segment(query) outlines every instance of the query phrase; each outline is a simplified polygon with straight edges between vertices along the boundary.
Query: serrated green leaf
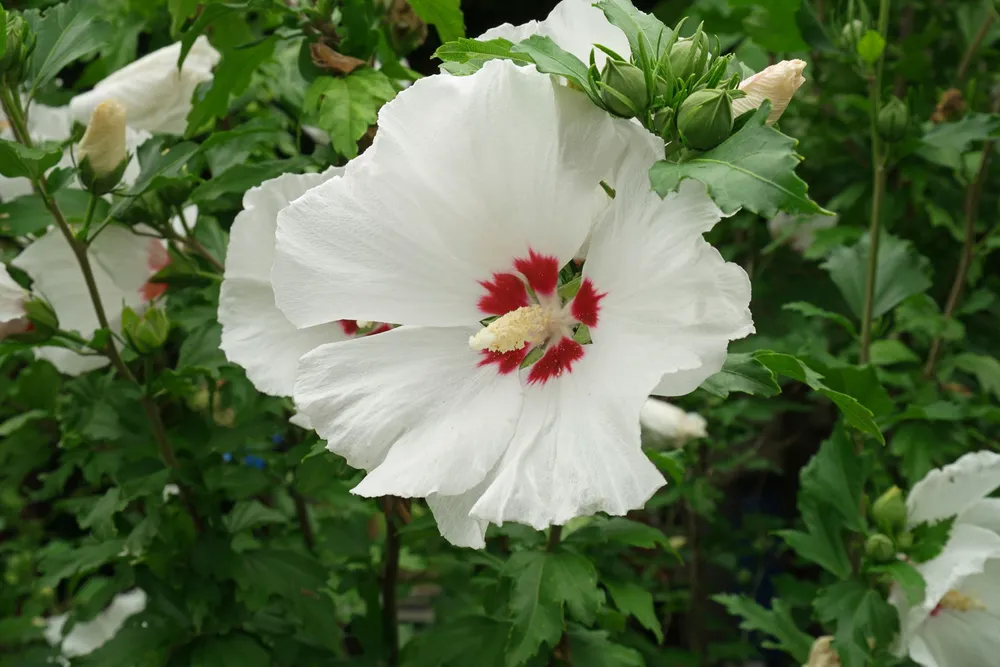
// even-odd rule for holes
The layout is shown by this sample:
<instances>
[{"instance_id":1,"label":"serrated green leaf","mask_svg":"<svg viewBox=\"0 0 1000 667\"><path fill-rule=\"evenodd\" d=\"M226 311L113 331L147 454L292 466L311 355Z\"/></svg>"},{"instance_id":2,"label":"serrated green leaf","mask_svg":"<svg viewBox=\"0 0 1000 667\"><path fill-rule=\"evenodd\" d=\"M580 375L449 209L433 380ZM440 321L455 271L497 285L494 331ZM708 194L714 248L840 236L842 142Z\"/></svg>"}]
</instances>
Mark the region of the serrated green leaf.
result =
<instances>
[{"instance_id":1,"label":"serrated green leaf","mask_svg":"<svg viewBox=\"0 0 1000 667\"><path fill-rule=\"evenodd\" d=\"M433 625L430 629L417 635L405 646L406 659L404 663L411 667L466 667L472 662L478 667L504 667L506 644L512 628L508 623L480 616L468 616Z\"/></svg>"},{"instance_id":2,"label":"serrated green leaf","mask_svg":"<svg viewBox=\"0 0 1000 667\"><path fill-rule=\"evenodd\" d=\"M542 644L556 645L563 632L563 607L567 609L572 616L584 622L592 623L602 599L597 583L597 573L592 563L584 557L564 551L548 552L517 552L509 558L501 574L514 582L509 602L511 620L514 626L508 651L508 665L522 664L536 654Z\"/></svg>"},{"instance_id":3,"label":"serrated green leaf","mask_svg":"<svg viewBox=\"0 0 1000 667\"><path fill-rule=\"evenodd\" d=\"M39 582L40 586L55 586L64 579L79 574L85 574L94 570L119 556L125 543L121 538L103 542L87 544L71 550L52 553L43 558L39 566L43 574Z\"/></svg>"},{"instance_id":4,"label":"serrated green leaf","mask_svg":"<svg viewBox=\"0 0 1000 667\"><path fill-rule=\"evenodd\" d=\"M712 599L725 607L729 613L742 619L740 626L741 630L762 632L775 638L778 642L766 642L764 646L785 652L792 656L796 663L807 663L814 638L800 630L791 615L790 611L783 601L777 598L772 600L772 608L768 610L745 596L731 595L716 595Z\"/></svg>"},{"instance_id":5,"label":"serrated green leaf","mask_svg":"<svg viewBox=\"0 0 1000 667\"><path fill-rule=\"evenodd\" d=\"M37 39L27 76L32 92L48 83L65 67L74 61L90 55L106 44L112 33L112 26L104 21L105 11L101 4L86 0L72 0L52 6L42 14L35 10L24 11L24 18L36 35Z\"/></svg>"},{"instance_id":6,"label":"serrated green leaf","mask_svg":"<svg viewBox=\"0 0 1000 667\"><path fill-rule=\"evenodd\" d=\"M209 122L225 115L228 111L230 99L241 94L247 90L254 74L259 67L271 59L277 42L277 36L272 36L253 44L225 52L210 84L205 89L199 90L200 94L187 118L186 136L190 136Z\"/></svg>"},{"instance_id":7,"label":"serrated green leaf","mask_svg":"<svg viewBox=\"0 0 1000 667\"><path fill-rule=\"evenodd\" d=\"M608 631L590 630L577 626L572 626L568 633L570 653L574 667L645 667L645 662L641 653L632 648L610 642Z\"/></svg>"},{"instance_id":8,"label":"serrated green leaf","mask_svg":"<svg viewBox=\"0 0 1000 667\"><path fill-rule=\"evenodd\" d=\"M289 598L296 598L316 592L325 586L328 574L326 568L312 557L286 550L266 548L242 553L239 559L239 568L238 579L244 587L251 589L263 589L277 595Z\"/></svg>"},{"instance_id":9,"label":"serrated green leaf","mask_svg":"<svg viewBox=\"0 0 1000 667\"><path fill-rule=\"evenodd\" d=\"M907 298L925 291L931 287L929 260L915 251L909 242L887 234L882 234L878 250L877 271L872 315L877 318L887 313ZM830 253L827 259L821 266L827 271L851 309L859 319L863 316L866 291L868 257L870 252L870 240L866 234L855 246L837 248Z\"/></svg>"},{"instance_id":10,"label":"serrated green leaf","mask_svg":"<svg viewBox=\"0 0 1000 667\"><path fill-rule=\"evenodd\" d=\"M856 47L856 51L863 61L869 64L873 64L881 57L885 47L885 40L878 31L868 30L858 41Z\"/></svg>"},{"instance_id":11,"label":"serrated green leaf","mask_svg":"<svg viewBox=\"0 0 1000 667\"><path fill-rule=\"evenodd\" d=\"M287 523L288 519L283 513L273 508L264 505L255 499L238 503L223 520L228 532L233 533L263 525L278 523Z\"/></svg>"},{"instance_id":12,"label":"serrated green leaf","mask_svg":"<svg viewBox=\"0 0 1000 667\"><path fill-rule=\"evenodd\" d=\"M871 572L889 574L906 596L910 605L917 605L924 599L926 588L926 582L918 570L911 563L901 560L897 560L884 565L877 565L869 568Z\"/></svg>"},{"instance_id":13,"label":"serrated green leaf","mask_svg":"<svg viewBox=\"0 0 1000 667\"><path fill-rule=\"evenodd\" d=\"M782 309L797 312L805 317L825 319L838 325L854 337L858 336L857 330L854 325L848 318L841 314L826 310L807 302L794 302L785 304Z\"/></svg>"},{"instance_id":14,"label":"serrated green leaf","mask_svg":"<svg viewBox=\"0 0 1000 667\"><path fill-rule=\"evenodd\" d=\"M295 157L282 160L272 160L250 164L241 164L232 167L222 174L201 184L192 192L190 197L193 202L200 203L210 202L225 194L242 193L249 189L257 186L265 181L287 173L294 173L302 171L314 163L309 156L300 155Z\"/></svg>"},{"instance_id":15,"label":"serrated green leaf","mask_svg":"<svg viewBox=\"0 0 1000 667\"><path fill-rule=\"evenodd\" d=\"M591 523L584 527L575 531L565 538L566 542L576 544L595 544L612 543L618 545L650 549L661 546L667 549L671 549L667 536L658 528L642 523L623 518L610 518L596 517Z\"/></svg>"},{"instance_id":16,"label":"serrated green leaf","mask_svg":"<svg viewBox=\"0 0 1000 667\"><path fill-rule=\"evenodd\" d=\"M842 429L837 429L831 437L822 443L818 452L809 463L802 469L800 494L812 497L816 502L828 505L837 511L844 524L853 531L862 532L866 527L866 522L861 513L861 507L864 479L861 461L854 450L854 444Z\"/></svg>"},{"instance_id":17,"label":"serrated green leaf","mask_svg":"<svg viewBox=\"0 0 1000 667\"><path fill-rule=\"evenodd\" d=\"M664 637L661 623L655 610L653 597L649 590L634 582L603 579L602 583L608 591L614 604L623 614L635 617L641 625L655 635L658 642L662 644Z\"/></svg>"},{"instance_id":18,"label":"serrated green leaf","mask_svg":"<svg viewBox=\"0 0 1000 667\"><path fill-rule=\"evenodd\" d=\"M623 31L630 44L631 54L619 54L627 60L630 55L638 59L641 52L650 55L654 61L659 59L671 38L672 31L654 16L638 10L630 0L601 0L595 5L603 11L609 22Z\"/></svg>"},{"instance_id":19,"label":"serrated green leaf","mask_svg":"<svg viewBox=\"0 0 1000 667\"><path fill-rule=\"evenodd\" d=\"M508 40L500 38L486 41L464 38L444 44L435 51L434 57L443 61L442 68L454 75L467 75L479 70L487 61L495 59L508 59L519 65L532 64L532 60L524 53L514 53L512 49L514 45Z\"/></svg>"},{"instance_id":20,"label":"serrated green leaf","mask_svg":"<svg viewBox=\"0 0 1000 667\"><path fill-rule=\"evenodd\" d=\"M58 163L62 157L62 150L57 147L28 147L14 141L0 140L0 175L8 177L15 177L36 178Z\"/></svg>"},{"instance_id":21,"label":"serrated green leaf","mask_svg":"<svg viewBox=\"0 0 1000 667\"><path fill-rule=\"evenodd\" d=\"M870 363L874 366L887 366L902 363L918 363L920 360L919 356L908 347L902 341L893 339L883 339L872 342L869 353Z\"/></svg>"},{"instance_id":22,"label":"serrated green leaf","mask_svg":"<svg viewBox=\"0 0 1000 667\"><path fill-rule=\"evenodd\" d=\"M464 17L460 5L462 0L409 0L409 4L413 10L424 22L434 26L437 30L442 43L445 43L465 37Z\"/></svg>"},{"instance_id":23,"label":"serrated green leaf","mask_svg":"<svg viewBox=\"0 0 1000 667\"><path fill-rule=\"evenodd\" d=\"M914 562L923 563L935 558L942 552L950 537L951 531L955 521L955 517L951 517L931 523L925 522L917 525L911 531L913 538L913 547L906 552Z\"/></svg>"},{"instance_id":24,"label":"serrated green leaf","mask_svg":"<svg viewBox=\"0 0 1000 667\"><path fill-rule=\"evenodd\" d=\"M573 82L583 90L592 95L587 66L575 56L557 45L550 37L539 35L534 35L512 47L512 54L523 53L530 57L540 72L562 76Z\"/></svg>"},{"instance_id":25,"label":"serrated green leaf","mask_svg":"<svg viewBox=\"0 0 1000 667\"><path fill-rule=\"evenodd\" d=\"M993 357L985 355L979 355L968 353L957 355L953 360L955 367L974 375L977 379L983 391L993 394L995 398L1000 399L1000 361Z\"/></svg>"},{"instance_id":26,"label":"serrated green leaf","mask_svg":"<svg viewBox=\"0 0 1000 667\"><path fill-rule=\"evenodd\" d=\"M851 563L845 548L839 518L833 509L825 506L818 506L814 501L807 499L799 503L800 514L806 526L806 531L789 530L776 532L794 550L803 558L817 564L840 579L846 579L851 574Z\"/></svg>"},{"instance_id":27,"label":"serrated green leaf","mask_svg":"<svg viewBox=\"0 0 1000 667\"><path fill-rule=\"evenodd\" d=\"M762 364L750 354L729 353L721 370L707 379L699 388L721 398L727 398L731 392L736 391L753 395L768 397L780 394L781 390L777 382L774 372Z\"/></svg>"},{"instance_id":28,"label":"serrated green leaf","mask_svg":"<svg viewBox=\"0 0 1000 667\"><path fill-rule=\"evenodd\" d=\"M843 667L866 667L871 664L872 646L888 648L899 627L898 616L895 609L878 590L868 588L857 579L837 583L824 590L814 603L817 615L822 622L836 626L834 646L838 651Z\"/></svg>"},{"instance_id":29,"label":"serrated green leaf","mask_svg":"<svg viewBox=\"0 0 1000 667\"><path fill-rule=\"evenodd\" d=\"M241 633L233 633L229 635L203 638L197 642L192 652L190 667L270 667L272 663L270 655L260 644L249 635Z\"/></svg>"},{"instance_id":30,"label":"serrated green leaf","mask_svg":"<svg viewBox=\"0 0 1000 667\"><path fill-rule=\"evenodd\" d=\"M393 98L396 92L387 76L382 72L369 68L360 68L344 78L320 77L313 82L306 96L305 109L307 113L316 112L319 126L330 135L333 148L348 158L354 158L358 153L357 142L376 121L381 105Z\"/></svg>"},{"instance_id":31,"label":"serrated green leaf","mask_svg":"<svg viewBox=\"0 0 1000 667\"><path fill-rule=\"evenodd\" d=\"M111 524L113 515L126 507L129 502L121 498L121 490L117 487L112 487L98 500L87 514L78 520L80 527L85 530L100 527L106 538L114 534L110 532L105 532Z\"/></svg>"},{"instance_id":32,"label":"serrated green leaf","mask_svg":"<svg viewBox=\"0 0 1000 667\"><path fill-rule=\"evenodd\" d=\"M142 194L148 190L154 188L163 181L182 177L184 167L190 158L199 151L199 145L193 142L183 142L176 144L168 149L163 149L163 140L154 140L144 143L138 152L139 161L141 166L140 174L127 192L128 197L134 197Z\"/></svg>"},{"instance_id":33,"label":"serrated green leaf","mask_svg":"<svg viewBox=\"0 0 1000 667\"><path fill-rule=\"evenodd\" d=\"M806 184L794 171L801 158L794 152L797 141L764 124L771 105L765 102L757 112L740 130L714 149L694 156L682 162L660 161L651 168L650 177L653 188L662 196L675 191L684 179L690 178L704 183L716 204L726 213L733 213L742 207L768 218L773 217L780 210L797 213L825 213L825 211L808 197Z\"/></svg>"},{"instance_id":34,"label":"serrated green leaf","mask_svg":"<svg viewBox=\"0 0 1000 667\"><path fill-rule=\"evenodd\" d=\"M992 114L971 113L956 121L931 125L922 138L917 154L931 162L959 171L962 167L961 155L972 148L972 144L997 137L1000 126L1000 117Z\"/></svg>"}]
</instances>

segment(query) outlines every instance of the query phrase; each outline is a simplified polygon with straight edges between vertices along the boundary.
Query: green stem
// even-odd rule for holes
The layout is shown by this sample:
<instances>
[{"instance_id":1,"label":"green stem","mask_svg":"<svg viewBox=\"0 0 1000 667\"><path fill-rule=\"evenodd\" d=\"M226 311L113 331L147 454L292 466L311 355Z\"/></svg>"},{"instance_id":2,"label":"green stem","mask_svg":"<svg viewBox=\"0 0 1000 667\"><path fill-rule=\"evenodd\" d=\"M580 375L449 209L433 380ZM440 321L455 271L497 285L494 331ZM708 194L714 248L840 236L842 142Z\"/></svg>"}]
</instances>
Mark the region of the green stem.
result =
<instances>
[{"instance_id":1,"label":"green stem","mask_svg":"<svg viewBox=\"0 0 1000 667\"><path fill-rule=\"evenodd\" d=\"M881 107L881 94L883 78L885 54L884 49L876 65L876 74L870 85L870 100L871 104L870 123L872 147L873 185L871 217L869 233L869 251L864 308L861 325L861 337L859 361L863 364L868 363L872 336L874 298L877 281L881 212L885 190L886 174L886 149L877 131L877 120ZM880 0L880 7L878 23L879 32L885 40L888 28L890 0Z\"/></svg>"},{"instance_id":2,"label":"green stem","mask_svg":"<svg viewBox=\"0 0 1000 667\"><path fill-rule=\"evenodd\" d=\"M176 212L180 221L185 233L183 237L175 233L171 226L168 230L169 238L185 245L199 254L215 269L221 273L225 271L224 265L220 262L197 240L184 215L181 207L177 207Z\"/></svg>"},{"instance_id":3,"label":"green stem","mask_svg":"<svg viewBox=\"0 0 1000 667\"><path fill-rule=\"evenodd\" d=\"M79 234L79 238L83 243L87 244L89 243L88 236L91 225L92 225L99 197L95 194L91 194L88 203L83 226Z\"/></svg>"},{"instance_id":4,"label":"green stem","mask_svg":"<svg viewBox=\"0 0 1000 667\"><path fill-rule=\"evenodd\" d=\"M557 525L553 525L550 529L550 531L547 542L546 551L551 552L555 551L560 542L563 529L563 526Z\"/></svg>"},{"instance_id":5,"label":"green stem","mask_svg":"<svg viewBox=\"0 0 1000 667\"><path fill-rule=\"evenodd\" d=\"M396 667L399 663L399 642L397 596L397 585L401 547L401 542L396 521L395 505L400 500L390 495L383 499L383 509L386 525L386 538L381 585L382 597L383 641L387 649L387 660L389 667Z\"/></svg>"}]
</instances>

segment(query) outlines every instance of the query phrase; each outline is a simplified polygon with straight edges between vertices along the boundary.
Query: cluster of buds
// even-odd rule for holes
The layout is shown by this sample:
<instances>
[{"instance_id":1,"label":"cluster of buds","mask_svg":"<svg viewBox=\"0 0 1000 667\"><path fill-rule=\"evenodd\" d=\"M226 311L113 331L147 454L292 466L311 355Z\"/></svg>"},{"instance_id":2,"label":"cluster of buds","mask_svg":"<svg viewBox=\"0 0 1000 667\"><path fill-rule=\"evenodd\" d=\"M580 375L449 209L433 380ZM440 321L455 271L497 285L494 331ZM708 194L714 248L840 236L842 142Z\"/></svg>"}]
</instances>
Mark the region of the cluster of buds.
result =
<instances>
[{"instance_id":1,"label":"cluster of buds","mask_svg":"<svg viewBox=\"0 0 1000 667\"><path fill-rule=\"evenodd\" d=\"M151 307L140 315L130 308L126 307L122 313L122 332L131 347L140 355L147 355L154 352L165 344L170 330L170 322L163 308Z\"/></svg>"},{"instance_id":2,"label":"cluster of buds","mask_svg":"<svg viewBox=\"0 0 1000 667\"><path fill-rule=\"evenodd\" d=\"M14 14L8 14L6 22L6 36L5 47L0 57L0 74L7 82L15 84L20 82L23 77L29 58L34 50L36 43L35 34L21 16Z\"/></svg>"},{"instance_id":3,"label":"cluster of buds","mask_svg":"<svg viewBox=\"0 0 1000 667\"><path fill-rule=\"evenodd\" d=\"M764 72L741 83L741 72L732 55L720 55L719 42L699 28L690 38L679 38L680 25L652 48L654 53L633 54L632 61L627 61L609 50L603 49L609 57L602 71L598 72L593 52L591 57L590 76L604 108L616 116L637 119L668 144L700 151L710 150L725 141L760 104L765 96L772 101L772 113L767 122L773 123L804 80L801 73L804 62L780 63L773 75Z\"/></svg>"},{"instance_id":4,"label":"cluster of buds","mask_svg":"<svg viewBox=\"0 0 1000 667\"><path fill-rule=\"evenodd\" d=\"M912 534L906 530L908 519L908 512L905 499L899 487L892 487L873 503L871 513L873 519L880 531L869 536L866 542L866 554L875 561L886 562L894 560L899 552L910 548L913 544Z\"/></svg>"}]
</instances>

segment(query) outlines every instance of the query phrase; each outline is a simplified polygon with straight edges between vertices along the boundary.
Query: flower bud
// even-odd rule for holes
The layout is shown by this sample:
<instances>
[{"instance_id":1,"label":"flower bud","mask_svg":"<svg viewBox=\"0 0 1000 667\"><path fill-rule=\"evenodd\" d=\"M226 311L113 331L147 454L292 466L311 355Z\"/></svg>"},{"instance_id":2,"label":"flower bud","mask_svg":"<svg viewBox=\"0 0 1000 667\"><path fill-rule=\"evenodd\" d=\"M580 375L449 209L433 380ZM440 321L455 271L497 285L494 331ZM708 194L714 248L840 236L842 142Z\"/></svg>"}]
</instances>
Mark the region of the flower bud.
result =
<instances>
[{"instance_id":1,"label":"flower bud","mask_svg":"<svg viewBox=\"0 0 1000 667\"><path fill-rule=\"evenodd\" d=\"M49 303L39 298L33 298L25 301L23 305L26 317L31 322L33 331L48 337L59 328L59 319Z\"/></svg>"},{"instance_id":2,"label":"flower bud","mask_svg":"<svg viewBox=\"0 0 1000 667\"><path fill-rule=\"evenodd\" d=\"M905 550L910 549L913 545L913 534L908 531L903 531L898 534L896 538L896 544L900 550Z\"/></svg>"},{"instance_id":3,"label":"flower bud","mask_svg":"<svg viewBox=\"0 0 1000 667\"><path fill-rule=\"evenodd\" d=\"M122 331L129 344L140 354L149 354L160 348L166 342L170 329L170 323L165 311L160 308L150 308L141 316L127 306L122 313Z\"/></svg>"},{"instance_id":4,"label":"flower bud","mask_svg":"<svg viewBox=\"0 0 1000 667\"><path fill-rule=\"evenodd\" d=\"M870 557L881 562L888 562L895 558L896 551L892 541L888 536L880 533L876 533L868 538L865 544L865 553Z\"/></svg>"},{"instance_id":5,"label":"flower bud","mask_svg":"<svg viewBox=\"0 0 1000 667\"><path fill-rule=\"evenodd\" d=\"M104 194L111 191L119 182L128 162L126 143L126 111L124 106L112 99L98 104L93 113L85 133L78 147L78 155L81 172L81 180L86 188L96 195Z\"/></svg>"},{"instance_id":6,"label":"flower bud","mask_svg":"<svg viewBox=\"0 0 1000 667\"><path fill-rule=\"evenodd\" d=\"M832 646L833 636L824 636L816 639L812 646L807 664L803 667L840 667L841 663L838 655Z\"/></svg>"},{"instance_id":7,"label":"flower bud","mask_svg":"<svg viewBox=\"0 0 1000 667\"><path fill-rule=\"evenodd\" d=\"M710 150L727 139L733 128L733 104L726 90L709 89L694 92L681 104L677 116L677 127L681 138L686 146L703 151Z\"/></svg>"},{"instance_id":8,"label":"flower bud","mask_svg":"<svg viewBox=\"0 0 1000 667\"><path fill-rule=\"evenodd\" d=\"M25 66L35 46L36 38L30 27L21 16L8 13L6 27L6 49L0 57L0 73L7 77L8 81L18 82L23 74Z\"/></svg>"},{"instance_id":9,"label":"flower bud","mask_svg":"<svg viewBox=\"0 0 1000 667\"><path fill-rule=\"evenodd\" d=\"M880 137L890 143L899 142L906 134L909 123L909 112L905 104L899 98L893 97L882 107L877 117L876 128Z\"/></svg>"},{"instance_id":10,"label":"flower bud","mask_svg":"<svg viewBox=\"0 0 1000 667\"><path fill-rule=\"evenodd\" d=\"M656 113L653 118L653 131L665 141L669 141L672 137L674 126L675 110L671 107L665 107Z\"/></svg>"},{"instance_id":11,"label":"flower bud","mask_svg":"<svg viewBox=\"0 0 1000 667\"><path fill-rule=\"evenodd\" d=\"M709 53L707 42L704 33L700 32L691 38L678 40L671 48L668 53L669 69L676 78L684 80L692 76L699 77L704 74L707 68Z\"/></svg>"},{"instance_id":12,"label":"flower bud","mask_svg":"<svg viewBox=\"0 0 1000 667\"><path fill-rule=\"evenodd\" d=\"M606 109L616 115L627 118L634 117L647 107L649 102L644 72L636 66L623 62L619 62L609 58L601 75L601 83L602 97Z\"/></svg>"},{"instance_id":13,"label":"flower bud","mask_svg":"<svg viewBox=\"0 0 1000 667\"><path fill-rule=\"evenodd\" d=\"M872 507L872 516L879 527L885 532L893 534L905 528L907 520L907 510L905 501L899 488L894 486L875 501Z\"/></svg>"},{"instance_id":14,"label":"flower bud","mask_svg":"<svg viewBox=\"0 0 1000 667\"><path fill-rule=\"evenodd\" d=\"M867 31L865 24L860 19L854 19L843 26L841 33L841 42L843 46L853 52L857 43Z\"/></svg>"},{"instance_id":15,"label":"flower bud","mask_svg":"<svg viewBox=\"0 0 1000 667\"><path fill-rule=\"evenodd\" d=\"M791 60L778 63L767 68L743 81L738 88L747 95L733 102L733 115L738 116L750 110L759 108L765 99L770 101L771 109L767 119L768 124L774 124L786 109L797 90L806 80L802 74L807 64L800 60Z\"/></svg>"}]
</instances>

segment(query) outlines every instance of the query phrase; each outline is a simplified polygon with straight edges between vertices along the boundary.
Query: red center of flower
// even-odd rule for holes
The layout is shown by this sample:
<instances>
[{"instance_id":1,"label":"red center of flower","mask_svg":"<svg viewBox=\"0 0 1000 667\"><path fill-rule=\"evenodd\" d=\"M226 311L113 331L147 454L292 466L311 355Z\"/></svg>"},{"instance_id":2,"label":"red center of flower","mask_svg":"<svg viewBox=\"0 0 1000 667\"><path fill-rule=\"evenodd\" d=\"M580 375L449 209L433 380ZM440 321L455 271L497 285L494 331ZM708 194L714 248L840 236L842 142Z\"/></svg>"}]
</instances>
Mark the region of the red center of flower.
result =
<instances>
[{"instance_id":1,"label":"red center of flower","mask_svg":"<svg viewBox=\"0 0 1000 667\"><path fill-rule=\"evenodd\" d=\"M607 295L598 291L589 279L584 278L575 296L564 303L557 291L560 272L559 259L529 250L528 257L514 258L511 271L494 273L491 280L481 281L485 294L479 299L478 307L484 315L498 318L469 342L484 355L480 366L495 365L499 374L509 374L519 370L531 354L539 350L540 356L532 360L527 379L529 384L542 383L572 371L573 365L585 355L585 346L573 337L582 325L592 328L598 324L601 300Z\"/></svg>"},{"instance_id":2,"label":"red center of flower","mask_svg":"<svg viewBox=\"0 0 1000 667\"><path fill-rule=\"evenodd\" d=\"M147 246L147 265L151 276L167 266L170 262L170 258L169 253L163 243L152 238ZM140 290L141 295L144 301L151 301L159 297L166 291L167 287L166 283L158 283L146 282Z\"/></svg>"}]
</instances>

